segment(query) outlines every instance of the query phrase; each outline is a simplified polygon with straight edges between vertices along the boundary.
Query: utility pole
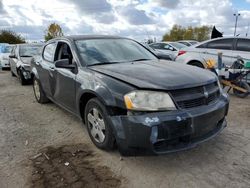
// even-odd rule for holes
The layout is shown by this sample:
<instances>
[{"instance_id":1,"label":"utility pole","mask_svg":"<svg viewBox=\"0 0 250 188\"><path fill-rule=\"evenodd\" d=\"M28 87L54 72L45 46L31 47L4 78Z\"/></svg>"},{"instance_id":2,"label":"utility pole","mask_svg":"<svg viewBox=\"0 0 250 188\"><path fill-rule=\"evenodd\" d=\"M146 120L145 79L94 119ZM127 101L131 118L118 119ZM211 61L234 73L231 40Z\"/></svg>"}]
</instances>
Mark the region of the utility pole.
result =
<instances>
[{"instance_id":1,"label":"utility pole","mask_svg":"<svg viewBox=\"0 0 250 188\"><path fill-rule=\"evenodd\" d=\"M249 26L249 21L248 24L247 31L246 34L246 38L248 36Z\"/></svg>"},{"instance_id":2,"label":"utility pole","mask_svg":"<svg viewBox=\"0 0 250 188\"><path fill-rule=\"evenodd\" d=\"M236 18L235 24L234 37L236 35L236 31L237 27L238 18L240 15L240 13L236 13L238 14L233 14Z\"/></svg>"}]
</instances>

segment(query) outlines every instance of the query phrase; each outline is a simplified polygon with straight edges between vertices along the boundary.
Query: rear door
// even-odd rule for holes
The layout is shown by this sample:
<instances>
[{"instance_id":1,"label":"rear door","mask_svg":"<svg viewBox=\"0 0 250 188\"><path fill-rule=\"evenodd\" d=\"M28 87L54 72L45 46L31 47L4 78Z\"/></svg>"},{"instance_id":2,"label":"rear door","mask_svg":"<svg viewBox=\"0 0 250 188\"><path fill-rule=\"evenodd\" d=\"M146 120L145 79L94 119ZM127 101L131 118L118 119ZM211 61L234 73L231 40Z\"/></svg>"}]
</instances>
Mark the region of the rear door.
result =
<instances>
[{"instance_id":1,"label":"rear door","mask_svg":"<svg viewBox=\"0 0 250 188\"><path fill-rule=\"evenodd\" d=\"M233 52L233 61L237 61L238 57L243 59L244 62L249 61L250 61L250 39L242 38L238 38L235 44L235 50ZM250 83L250 75L249 73L247 77L248 83Z\"/></svg>"},{"instance_id":2,"label":"rear door","mask_svg":"<svg viewBox=\"0 0 250 188\"><path fill-rule=\"evenodd\" d=\"M9 58L9 62L10 66L12 72L16 74L16 70L14 70L15 66L14 67L14 62L13 58ZM10 55L12 56L15 55L15 51L17 46L14 46L11 51Z\"/></svg>"},{"instance_id":3,"label":"rear door","mask_svg":"<svg viewBox=\"0 0 250 188\"><path fill-rule=\"evenodd\" d=\"M11 58L10 62L11 64L11 70L12 70L14 74L18 75L17 70L17 66L19 55L19 47L18 44L14 50L14 54L15 58Z\"/></svg>"},{"instance_id":4,"label":"rear door","mask_svg":"<svg viewBox=\"0 0 250 188\"><path fill-rule=\"evenodd\" d=\"M237 39L233 53L233 57L234 61L236 61L239 55L242 58L250 61L250 39L241 38Z\"/></svg>"},{"instance_id":5,"label":"rear door","mask_svg":"<svg viewBox=\"0 0 250 188\"><path fill-rule=\"evenodd\" d=\"M225 65L231 65L233 62L232 55L233 57L233 38L224 38L220 39L214 40L201 45L203 47L200 47L200 57L206 60L211 59L215 60L217 62L219 52L223 53L223 55L222 60Z\"/></svg>"},{"instance_id":6,"label":"rear door","mask_svg":"<svg viewBox=\"0 0 250 188\"><path fill-rule=\"evenodd\" d=\"M40 82L44 91L48 97L52 97L52 93L53 89L54 88L50 87L54 85L50 83L55 79L53 79L54 73L53 75L54 69L54 60L55 56L54 56L57 43L55 42L47 43L43 50L42 56L42 60L34 63L37 69L39 77Z\"/></svg>"}]
</instances>

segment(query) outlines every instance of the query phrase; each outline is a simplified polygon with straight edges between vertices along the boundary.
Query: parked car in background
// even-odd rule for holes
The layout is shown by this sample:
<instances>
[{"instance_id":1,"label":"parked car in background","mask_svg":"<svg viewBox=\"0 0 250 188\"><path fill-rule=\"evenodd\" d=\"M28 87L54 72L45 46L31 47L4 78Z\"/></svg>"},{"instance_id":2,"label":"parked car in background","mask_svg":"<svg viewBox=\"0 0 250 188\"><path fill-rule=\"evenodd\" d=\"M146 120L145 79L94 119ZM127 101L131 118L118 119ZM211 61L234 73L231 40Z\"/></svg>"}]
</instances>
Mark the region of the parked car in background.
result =
<instances>
[{"instance_id":1,"label":"parked car in background","mask_svg":"<svg viewBox=\"0 0 250 188\"><path fill-rule=\"evenodd\" d=\"M250 58L250 38L234 37L223 37L205 41L193 46L191 46L187 48L183 48L176 59L176 62L192 65L198 66L199 67L204 68L207 60L212 59L216 61L217 62L218 57L218 53L221 52L223 53L222 60L224 64L230 66L236 61L239 56L244 60L245 59L249 60Z\"/></svg>"},{"instance_id":2,"label":"parked car in background","mask_svg":"<svg viewBox=\"0 0 250 188\"><path fill-rule=\"evenodd\" d=\"M151 52L142 45L131 39L113 36L69 36L50 40L45 45L42 51L41 61L31 63L31 69L34 80L33 87L36 100L41 103L52 101L80 118L86 126L92 142L100 149L111 150L116 143L122 155L133 155L139 153L162 154L191 148L202 142L214 137L226 127L226 117L228 109L228 97L223 92L214 73L195 67L160 60Z\"/></svg>"},{"instance_id":3,"label":"parked car in background","mask_svg":"<svg viewBox=\"0 0 250 188\"><path fill-rule=\"evenodd\" d=\"M181 49L186 47L185 45L175 42L159 42L157 43L153 43L149 45L150 47L159 51L163 52L167 53L166 52L170 53L173 58L173 60L175 60L178 54Z\"/></svg>"},{"instance_id":4,"label":"parked car in background","mask_svg":"<svg viewBox=\"0 0 250 188\"><path fill-rule=\"evenodd\" d=\"M29 83L32 79L30 72L30 65L33 60L34 62L37 57L38 59L40 54L41 56L41 51L43 44L18 44L14 46L9 57L11 72L12 76L17 76L19 79L22 85Z\"/></svg>"},{"instance_id":5,"label":"parked car in background","mask_svg":"<svg viewBox=\"0 0 250 188\"><path fill-rule=\"evenodd\" d=\"M191 46L199 43L198 41L192 40L181 40L176 42L183 44L187 46Z\"/></svg>"},{"instance_id":6,"label":"parked car in background","mask_svg":"<svg viewBox=\"0 0 250 188\"><path fill-rule=\"evenodd\" d=\"M3 45L1 48L0 53L0 65L2 68L3 69L9 69L10 67L9 60L9 56L12 49L14 45L13 45L5 44L7 45Z\"/></svg>"},{"instance_id":7,"label":"parked car in background","mask_svg":"<svg viewBox=\"0 0 250 188\"><path fill-rule=\"evenodd\" d=\"M166 51L161 51L154 49L149 46L150 45L146 43L142 43L142 45L143 45L149 50L153 53L160 59L169 60L173 61L175 57L170 52Z\"/></svg>"}]
</instances>

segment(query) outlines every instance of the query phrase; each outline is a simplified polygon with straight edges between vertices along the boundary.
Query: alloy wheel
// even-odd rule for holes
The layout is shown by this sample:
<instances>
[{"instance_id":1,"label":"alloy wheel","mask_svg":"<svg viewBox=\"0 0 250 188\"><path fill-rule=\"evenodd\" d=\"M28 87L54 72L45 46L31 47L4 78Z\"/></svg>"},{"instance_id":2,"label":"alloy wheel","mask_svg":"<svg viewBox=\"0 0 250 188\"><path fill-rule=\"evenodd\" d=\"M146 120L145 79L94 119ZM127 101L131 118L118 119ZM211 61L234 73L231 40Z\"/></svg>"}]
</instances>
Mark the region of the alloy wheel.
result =
<instances>
[{"instance_id":1,"label":"alloy wheel","mask_svg":"<svg viewBox=\"0 0 250 188\"><path fill-rule=\"evenodd\" d=\"M40 88L39 84L37 80L34 80L34 92L37 99L38 100L40 100Z\"/></svg>"},{"instance_id":2,"label":"alloy wheel","mask_svg":"<svg viewBox=\"0 0 250 188\"><path fill-rule=\"evenodd\" d=\"M97 108L92 108L89 112L87 116L87 119L90 132L92 136L95 140L95 141L99 143L103 143L105 139L105 123L101 113L99 112Z\"/></svg>"}]
</instances>

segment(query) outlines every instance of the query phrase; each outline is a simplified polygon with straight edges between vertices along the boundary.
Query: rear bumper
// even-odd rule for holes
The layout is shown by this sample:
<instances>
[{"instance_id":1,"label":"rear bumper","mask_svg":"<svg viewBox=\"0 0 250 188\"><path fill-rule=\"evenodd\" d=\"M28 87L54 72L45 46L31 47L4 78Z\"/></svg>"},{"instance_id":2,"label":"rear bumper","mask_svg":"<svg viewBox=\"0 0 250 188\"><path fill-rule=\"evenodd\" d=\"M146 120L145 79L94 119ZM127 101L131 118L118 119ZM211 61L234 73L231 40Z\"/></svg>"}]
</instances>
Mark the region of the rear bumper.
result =
<instances>
[{"instance_id":1,"label":"rear bumper","mask_svg":"<svg viewBox=\"0 0 250 188\"><path fill-rule=\"evenodd\" d=\"M0 60L0 66L3 68L10 68L10 65L8 60Z\"/></svg>"},{"instance_id":2,"label":"rear bumper","mask_svg":"<svg viewBox=\"0 0 250 188\"><path fill-rule=\"evenodd\" d=\"M166 112L149 113L140 115L112 116L111 120L120 152L124 155L157 154L164 154L184 150L195 147L196 145L212 138L221 132L227 125L225 118L227 114L229 105L229 101L227 95L222 95L217 102L209 105L191 109Z\"/></svg>"}]
</instances>

